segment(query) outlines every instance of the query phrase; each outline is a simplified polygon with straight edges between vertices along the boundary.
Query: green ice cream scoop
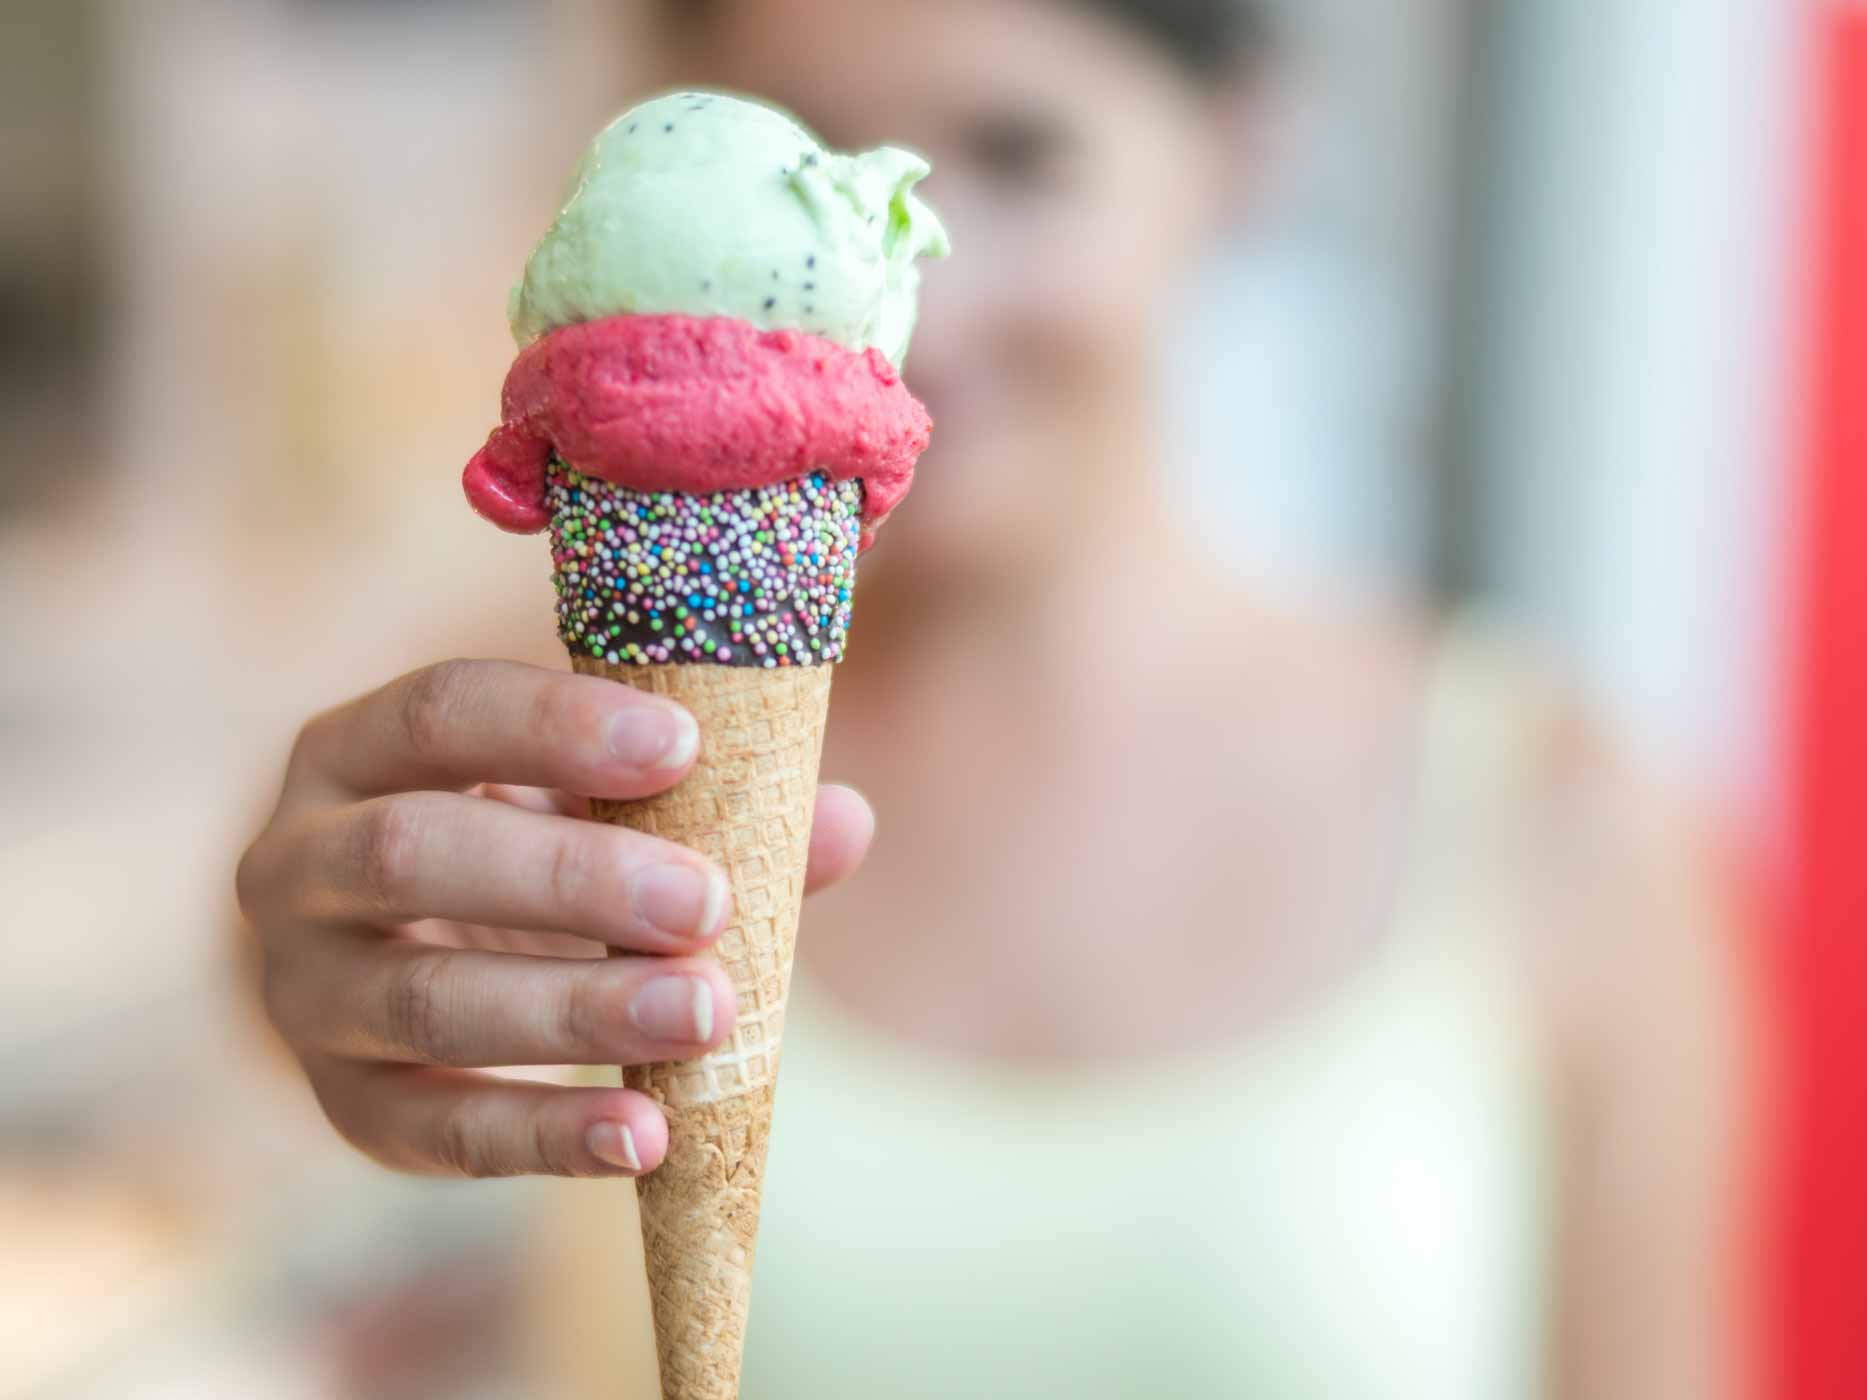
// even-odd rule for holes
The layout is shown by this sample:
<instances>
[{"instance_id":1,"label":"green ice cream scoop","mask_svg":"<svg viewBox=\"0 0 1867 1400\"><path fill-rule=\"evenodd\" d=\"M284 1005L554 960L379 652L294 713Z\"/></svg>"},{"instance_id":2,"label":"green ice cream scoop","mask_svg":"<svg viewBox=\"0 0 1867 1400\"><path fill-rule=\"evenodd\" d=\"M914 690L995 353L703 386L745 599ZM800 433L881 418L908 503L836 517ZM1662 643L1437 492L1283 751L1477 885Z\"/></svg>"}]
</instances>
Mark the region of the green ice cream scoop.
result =
<instances>
[{"instance_id":1,"label":"green ice cream scoop","mask_svg":"<svg viewBox=\"0 0 1867 1400\"><path fill-rule=\"evenodd\" d=\"M920 256L945 256L949 246L943 226L912 189L931 170L924 158L889 146L858 155L836 154L789 116L757 103L713 93L679 92L654 99L618 117L594 139L577 166L570 193L511 295L508 320L521 346L558 327L624 313L731 316L761 327L807 330L854 350L875 347L899 366L915 325Z\"/></svg>"}]
</instances>

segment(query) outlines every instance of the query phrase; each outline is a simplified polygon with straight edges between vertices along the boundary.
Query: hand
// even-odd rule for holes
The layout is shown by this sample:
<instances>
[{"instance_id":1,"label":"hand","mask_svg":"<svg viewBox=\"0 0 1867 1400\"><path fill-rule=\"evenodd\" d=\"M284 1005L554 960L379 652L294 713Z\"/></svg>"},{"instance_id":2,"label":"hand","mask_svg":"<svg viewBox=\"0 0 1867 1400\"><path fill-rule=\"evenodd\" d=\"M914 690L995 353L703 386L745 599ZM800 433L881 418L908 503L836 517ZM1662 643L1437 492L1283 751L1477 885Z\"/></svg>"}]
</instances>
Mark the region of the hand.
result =
<instances>
[{"instance_id":1,"label":"hand","mask_svg":"<svg viewBox=\"0 0 1867 1400\"><path fill-rule=\"evenodd\" d=\"M657 1167L666 1151L667 1125L651 1098L625 1089L556 1087L471 1072L491 1066L642 1063L694 1057L726 1038L737 1014L731 984L717 964L694 956L723 931L731 898L725 874L691 849L581 818L586 797L633 799L672 787L691 768L700 738L692 717L672 702L608 681L507 663L455 661L420 671L308 722L293 751L278 809L239 863L238 897L262 944L266 1006L337 1130L364 1152L396 1170L477 1177L634 1175ZM821 888L850 874L866 853L874 822L865 801L845 788L821 790L811 839L808 887Z\"/></svg>"}]
</instances>

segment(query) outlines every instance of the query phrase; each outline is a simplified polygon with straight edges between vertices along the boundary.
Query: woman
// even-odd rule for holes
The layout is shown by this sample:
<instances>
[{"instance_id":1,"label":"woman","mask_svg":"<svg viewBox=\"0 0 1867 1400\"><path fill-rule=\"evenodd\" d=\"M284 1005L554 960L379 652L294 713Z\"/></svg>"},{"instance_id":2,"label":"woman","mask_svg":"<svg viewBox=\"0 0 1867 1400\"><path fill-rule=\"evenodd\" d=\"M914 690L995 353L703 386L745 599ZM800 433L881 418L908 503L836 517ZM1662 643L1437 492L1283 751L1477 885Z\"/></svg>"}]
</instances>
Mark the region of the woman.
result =
<instances>
[{"instance_id":1,"label":"woman","mask_svg":"<svg viewBox=\"0 0 1867 1400\"><path fill-rule=\"evenodd\" d=\"M768 1192L746 1386L757 1396L1098 1395L1719 1397L1742 1378L1734 1261L1741 1020L1722 913L1693 846L1543 682L1467 629L1415 619L1291 619L1254 604L1188 542L1196 496L1169 496L1150 377L1161 316L1221 221L1253 29L1220 0L670 0L664 77L769 93L846 146L903 137L925 148L960 255L931 277L909 375L940 423L914 499L865 576L854 658L843 670L828 766L868 792L887 829L862 879L809 915ZM623 1090L487 1084L459 1067L671 1058L717 1036L733 1011L723 978L693 957L724 920L721 877L693 854L567 818L557 791L635 797L677 781L695 752L685 717L632 691L497 663L459 663L408 678L306 727L277 817L242 864L242 897L266 941L269 1003L339 1131L390 1165L418 1171L603 1175L654 1169L666 1142L654 1105ZM869 808L837 787L823 792L812 862L818 884L848 874L868 846ZM513 959L510 950L594 953L604 943L631 955L604 961Z\"/></svg>"}]
</instances>

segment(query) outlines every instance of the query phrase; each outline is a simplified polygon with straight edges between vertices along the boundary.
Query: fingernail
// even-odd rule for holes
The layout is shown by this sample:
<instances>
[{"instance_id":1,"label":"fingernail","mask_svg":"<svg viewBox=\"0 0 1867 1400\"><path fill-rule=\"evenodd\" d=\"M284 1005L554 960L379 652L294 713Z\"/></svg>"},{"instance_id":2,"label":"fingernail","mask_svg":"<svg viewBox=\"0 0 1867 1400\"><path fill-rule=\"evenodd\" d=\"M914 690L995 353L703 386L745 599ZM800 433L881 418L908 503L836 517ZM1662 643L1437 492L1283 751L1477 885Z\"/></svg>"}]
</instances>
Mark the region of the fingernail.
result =
<instances>
[{"instance_id":1,"label":"fingernail","mask_svg":"<svg viewBox=\"0 0 1867 1400\"><path fill-rule=\"evenodd\" d=\"M607 1163L634 1172L640 1172L642 1167L630 1128L625 1124L610 1122L598 1122L587 1131L586 1144L592 1155Z\"/></svg>"},{"instance_id":2,"label":"fingernail","mask_svg":"<svg viewBox=\"0 0 1867 1400\"><path fill-rule=\"evenodd\" d=\"M710 1042L714 1028L714 992L710 982L700 977L682 976L662 978L649 983L636 996L628 1007L631 1020L642 1034L652 1039L686 1044Z\"/></svg>"},{"instance_id":3,"label":"fingernail","mask_svg":"<svg viewBox=\"0 0 1867 1400\"><path fill-rule=\"evenodd\" d=\"M697 756L699 744L698 724L686 710L670 704L634 704L615 716L609 725L608 742L611 755L617 760L639 768L677 769L688 764Z\"/></svg>"},{"instance_id":4,"label":"fingernail","mask_svg":"<svg viewBox=\"0 0 1867 1400\"><path fill-rule=\"evenodd\" d=\"M730 894L725 876L717 870L670 864L651 866L638 873L633 884L633 903L637 915L662 932L677 938L705 937L720 931Z\"/></svg>"}]
</instances>

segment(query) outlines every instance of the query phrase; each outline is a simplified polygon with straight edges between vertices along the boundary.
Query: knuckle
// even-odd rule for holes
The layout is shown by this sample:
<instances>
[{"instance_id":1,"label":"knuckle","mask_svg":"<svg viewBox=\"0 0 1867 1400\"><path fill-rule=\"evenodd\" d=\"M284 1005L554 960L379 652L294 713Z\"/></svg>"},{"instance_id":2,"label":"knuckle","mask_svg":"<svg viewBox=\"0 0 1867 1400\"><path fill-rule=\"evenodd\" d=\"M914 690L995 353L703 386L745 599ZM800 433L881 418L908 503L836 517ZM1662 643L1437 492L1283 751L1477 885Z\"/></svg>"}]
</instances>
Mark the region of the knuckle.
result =
<instances>
[{"instance_id":1,"label":"knuckle","mask_svg":"<svg viewBox=\"0 0 1867 1400\"><path fill-rule=\"evenodd\" d=\"M295 737L287 763L287 775L298 775L315 766L319 754L325 751L327 738L336 726L336 710L326 710L314 715L304 723Z\"/></svg>"},{"instance_id":2,"label":"knuckle","mask_svg":"<svg viewBox=\"0 0 1867 1400\"><path fill-rule=\"evenodd\" d=\"M526 1170L475 1097L466 1097L447 1107L437 1128L434 1155L439 1165L451 1174L474 1179L506 1178L523 1174Z\"/></svg>"},{"instance_id":3,"label":"knuckle","mask_svg":"<svg viewBox=\"0 0 1867 1400\"><path fill-rule=\"evenodd\" d=\"M532 1112L530 1126L530 1142L533 1159L532 1169L547 1175L569 1177L581 1174L578 1166L564 1150L560 1137L553 1131L546 1114L540 1109Z\"/></svg>"},{"instance_id":4,"label":"knuckle","mask_svg":"<svg viewBox=\"0 0 1867 1400\"><path fill-rule=\"evenodd\" d=\"M354 855L357 879L364 897L377 912L392 916L409 912L408 903L415 884L419 851L422 837L419 804L406 798L383 798L362 806Z\"/></svg>"},{"instance_id":5,"label":"knuckle","mask_svg":"<svg viewBox=\"0 0 1867 1400\"><path fill-rule=\"evenodd\" d=\"M561 831L552 844L546 887L556 907L563 911L579 911L590 898L596 863L588 834L584 830Z\"/></svg>"},{"instance_id":6,"label":"knuckle","mask_svg":"<svg viewBox=\"0 0 1867 1400\"><path fill-rule=\"evenodd\" d=\"M266 838L259 837L243 852L235 871L235 892L240 912L249 923L259 924L265 906L270 885L271 855Z\"/></svg>"},{"instance_id":7,"label":"knuckle","mask_svg":"<svg viewBox=\"0 0 1867 1400\"><path fill-rule=\"evenodd\" d=\"M479 1170L482 1152L476 1117L464 1102L448 1107L438 1124L434 1146L434 1156L438 1165L447 1172L464 1177L476 1177L485 1174Z\"/></svg>"},{"instance_id":8,"label":"knuckle","mask_svg":"<svg viewBox=\"0 0 1867 1400\"><path fill-rule=\"evenodd\" d=\"M367 1127L368 1116L358 1098L355 1087L345 1080L341 1088L338 1075L320 1070L320 1061L308 1057L304 1062L307 1078L320 1110L331 1127L344 1142L357 1152L393 1170L407 1170L407 1166L389 1146L377 1140Z\"/></svg>"},{"instance_id":9,"label":"knuckle","mask_svg":"<svg viewBox=\"0 0 1867 1400\"><path fill-rule=\"evenodd\" d=\"M375 1156L375 1150L355 1117L317 1075L311 1075L310 1083L320 1110L334 1131L349 1145L360 1152Z\"/></svg>"},{"instance_id":10,"label":"knuckle","mask_svg":"<svg viewBox=\"0 0 1867 1400\"><path fill-rule=\"evenodd\" d=\"M581 1062L594 1054L600 1035L599 1028L603 1021L599 979L590 972L581 971L569 981L563 997L559 1013L558 1035L563 1053L570 1057L571 1062Z\"/></svg>"},{"instance_id":11,"label":"knuckle","mask_svg":"<svg viewBox=\"0 0 1867 1400\"><path fill-rule=\"evenodd\" d=\"M434 753L440 747L459 710L462 695L467 687L472 664L459 660L450 660L419 670L407 678L400 695L400 719L405 739L413 751L420 754Z\"/></svg>"},{"instance_id":12,"label":"knuckle","mask_svg":"<svg viewBox=\"0 0 1867 1400\"><path fill-rule=\"evenodd\" d=\"M535 688L525 706L525 715L530 732L548 743L560 743L571 739L588 726L581 704L579 690L563 682L573 678L553 677Z\"/></svg>"},{"instance_id":13,"label":"knuckle","mask_svg":"<svg viewBox=\"0 0 1867 1400\"><path fill-rule=\"evenodd\" d=\"M388 980L384 1018L386 1037L392 1048L422 1062L448 1063L449 1037L443 983L444 953L425 953L412 956L399 963Z\"/></svg>"}]
</instances>

